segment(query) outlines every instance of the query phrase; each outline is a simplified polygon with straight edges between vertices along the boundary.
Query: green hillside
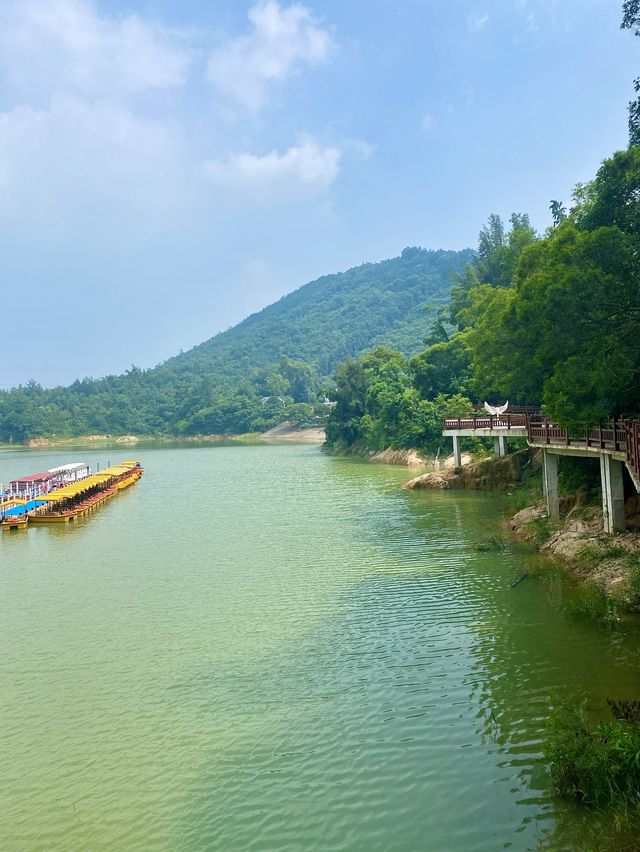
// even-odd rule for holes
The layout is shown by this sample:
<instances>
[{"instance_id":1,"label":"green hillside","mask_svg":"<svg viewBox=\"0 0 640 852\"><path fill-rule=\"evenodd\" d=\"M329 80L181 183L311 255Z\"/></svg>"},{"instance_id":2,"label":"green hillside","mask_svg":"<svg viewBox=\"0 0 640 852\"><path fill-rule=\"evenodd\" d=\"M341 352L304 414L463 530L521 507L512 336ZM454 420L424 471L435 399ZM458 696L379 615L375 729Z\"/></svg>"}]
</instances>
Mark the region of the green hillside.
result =
<instances>
[{"instance_id":1,"label":"green hillside","mask_svg":"<svg viewBox=\"0 0 640 852\"><path fill-rule=\"evenodd\" d=\"M462 270L474 255L469 249L459 252L406 248L400 257L325 276L305 285L232 328L150 370L133 369L120 376L80 380L65 388L42 389L36 382L0 394L0 440L22 441L34 436L75 435L97 432L147 434L233 433L269 427L286 416L301 419L311 416L337 362L383 343L411 356L421 350L429 321L423 308L429 304L430 313L448 301L454 274Z\"/></svg>"}]
</instances>

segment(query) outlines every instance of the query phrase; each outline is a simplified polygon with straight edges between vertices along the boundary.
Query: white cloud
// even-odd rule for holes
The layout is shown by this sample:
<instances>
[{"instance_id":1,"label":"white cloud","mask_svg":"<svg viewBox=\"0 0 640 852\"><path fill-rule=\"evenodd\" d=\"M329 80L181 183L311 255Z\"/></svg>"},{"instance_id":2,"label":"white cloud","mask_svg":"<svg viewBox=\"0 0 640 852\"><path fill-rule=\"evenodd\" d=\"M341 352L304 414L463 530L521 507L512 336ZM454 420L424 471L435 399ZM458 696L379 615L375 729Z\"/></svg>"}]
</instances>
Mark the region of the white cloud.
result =
<instances>
[{"instance_id":1,"label":"white cloud","mask_svg":"<svg viewBox=\"0 0 640 852\"><path fill-rule=\"evenodd\" d=\"M4 231L36 235L119 234L137 234L143 229L181 228L190 215L199 221L229 207L238 187L257 188L278 199L321 194L329 189L339 173L343 151L365 160L374 150L360 139L321 144L311 137L285 141L283 148L265 153L256 141L237 143L222 117L223 106L204 126L179 109L194 93L184 86L179 99L155 94L183 86L193 57L197 56L195 34L177 33L140 15L104 16L92 0L0 0L0 78L3 82L4 101L0 113L0 218ZM218 55L242 63L251 60L238 85L243 95L264 98L268 81L282 79L300 63L321 61L329 49L330 39L302 5L283 7L270 0L250 8L251 34L227 43ZM204 158L205 171L210 180L202 180ZM223 151L241 152L224 157Z\"/></svg>"},{"instance_id":2,"label":"white cloud","mask_svg":"<svg viewBox=\"0 0 640 852\"><path fill-rule=\"evenodd\" d=\"M283 80L302 63L315 64L324 60L328 55L331 45L331 38L328 32L320 27L306 7L298 4L282 7L274 0L262 0L250 8L248 15L251 25L250 33L235 40L213 52L208 62L207 77L226 96L251 109L259 109L267 101L267 84Z\"/></svg>"},{"instance_id":3,"label":"white cloud","mask_svg":"<svg viewBox=\"0 0 640 852\"><path fill-rule=\"evenodd\" d=\"M108 101L86 102L75 97L60 95L53 98L50 108L43 110L21 105L0 115L0 214L8 223L29 222L34 231L56 231L67 228L69 222L96 226L101 219L125 223L143 213L157 219L178 206L182 198L181 188L185 177L185 159L180 135L163 122L137 116L123 105Z\"/></svg>"},{"instance_id":4,"label":"white cloud","mask_svg":"<svg viewBox=\"0 0 640 852\"><path fill-rule=\"evenodd\" d=\"M94 4L88 0L21 0L16 3L0 3L0 66L4 67L8 80L21 91L46 96L62 90L99 96L109 96L175 87L184 83L191 56L180 36L134 14L116 19L100 16Z\"/></svg>"},{"instance_id":5,"label":"white cloud","mask_svg":"<svg viewBox=\"0 0 640 852\"><path fill-rule=\"evenodd\" d=\"M488 14L481 14L473 13L467 16L467 27L470 33L474 33L480 31L485 26L489 19Z\"/></svg>"},{"instance_id":6,"label":"white cloud","mask_svg":"<svg viewBox=\"0 0 640 852\"><path fill-rule=\"evenodd\" d=\"M255 188L276 187L286 189L303 189L314 192L323 192L329 188L338 175L342 151L336 147L322 147L309 136L301 139L299 144L291 147L281 154L274 150L262 156L249 153L236 153L224 159L207 160L204 165L206 173L211 180L219 184L233 185L250 189Z\"/></svg>"},{"instance_id":7,"label":"white cloud","mask_svg":"<svg viewBox=\"0 0 640 852\"><path fill-rule=\"evenodd\" d=\"M421 125L422 129L426 132L426 131L430 130L433 125L434 121L433 115L429 113L424 115L421 120Z\"/></svg>"},{"instance_id":8,"label":"white cloud","mask_svg":"<svg viewBox=\"0 0 640 852\"><path fill-rule=\"evenodd\" d=\"M526 18L527 26L527 32L535 32L539 29L539 25L535 16L533 13L529 13Z\"/></svg>"},{"instance_id":9,"label":"white cloud","mask_svg":"<svg viewBox=\"0 0 640 852\"><path fill-rule=\"evenodd\" d=\"M367 161L372 157L376 150L376 146L369 143L364 140L357 138L348 138L341 142L342 149L351 151L360 161Z\"/></svg>"}]
</instances>

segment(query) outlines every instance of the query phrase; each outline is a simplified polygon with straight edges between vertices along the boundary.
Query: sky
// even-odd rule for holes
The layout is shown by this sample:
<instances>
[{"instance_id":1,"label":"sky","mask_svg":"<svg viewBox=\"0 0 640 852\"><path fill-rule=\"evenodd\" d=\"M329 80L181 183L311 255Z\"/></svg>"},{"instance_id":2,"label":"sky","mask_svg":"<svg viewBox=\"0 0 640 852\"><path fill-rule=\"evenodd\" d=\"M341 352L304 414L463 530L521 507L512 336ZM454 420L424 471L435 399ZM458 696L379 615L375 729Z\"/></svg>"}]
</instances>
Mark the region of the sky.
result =
<instances>
[{"instance_id":1,"label":"sky","mask_svg":"<svg viewBox=\"0 0 640 852\"><path fill-rule=\"evenodd\" d=\"M305 0L129 0L0 0L0 314L5 348L0 386L7 387L33 379L47 386L154 365L206 339L317 276L399 254L406 245L453 249L476 245L479 230L491 213L527 212L540 232L550 224L549 200L570 202L573 185L592 179L602 159L627 145L627 106L638 71L640 40L620 28L621 0Z\"/></svg>"}]
</instances>

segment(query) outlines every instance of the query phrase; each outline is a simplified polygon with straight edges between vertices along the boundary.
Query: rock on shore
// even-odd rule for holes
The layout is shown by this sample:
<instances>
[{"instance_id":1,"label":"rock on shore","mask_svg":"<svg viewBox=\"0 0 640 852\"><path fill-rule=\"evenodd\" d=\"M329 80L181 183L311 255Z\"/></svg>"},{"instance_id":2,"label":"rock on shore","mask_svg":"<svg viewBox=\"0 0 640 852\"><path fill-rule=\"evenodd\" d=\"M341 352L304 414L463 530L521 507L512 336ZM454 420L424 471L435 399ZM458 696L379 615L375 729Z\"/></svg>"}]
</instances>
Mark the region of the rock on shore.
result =
<instances>
[{"instance_id":1,"label":"rock on shore","mask_svg":"<svg viewBox=\"0 0 640 852\"><path fill-rule=\"evenodd\" d=\"M455 468L443 466L443 469L418 476L406 483L404 487L408 489L421 488L435 489L458 488L481 490L492 490L513 488L521 481L527 470L536 470L539 466L539 460L536 452L526 449L497 459L489 458Z\"/></svg>"}]
</instances>

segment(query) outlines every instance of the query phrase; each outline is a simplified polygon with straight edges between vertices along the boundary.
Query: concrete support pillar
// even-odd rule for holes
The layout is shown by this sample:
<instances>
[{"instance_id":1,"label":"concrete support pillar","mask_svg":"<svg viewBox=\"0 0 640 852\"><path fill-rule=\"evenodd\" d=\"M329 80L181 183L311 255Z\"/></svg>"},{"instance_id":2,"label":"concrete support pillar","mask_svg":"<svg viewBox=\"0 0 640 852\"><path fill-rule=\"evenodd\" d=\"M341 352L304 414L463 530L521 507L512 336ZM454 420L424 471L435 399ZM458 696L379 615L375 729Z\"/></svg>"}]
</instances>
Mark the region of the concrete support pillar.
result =
<instances>
[{"instance_id":1,"label":"concrete support pillar","mask_svg":"<svg viewBox=\"0 0 640 852\"><path fill-rule=\"evenodd\" d=\"M461 459L460 440L459 436L453 435L453 447L454 463L455 467L460 467L462 463Z\"/></svg>"},{"instance_id":2,"label":"concrete support pillar","mask_svg":"<svg viewBox=\"0 0 640 852\"><path fill-rule=\"evenodd\" d=\"M494 438L494 451L496 457L501 457L507 454L507 438L503 436L499 436Z\"/></svg>"},{"instance_id":3,"label":"concrete support pillar","mask_svg":"<svg viewBox=\"0 0 640 852\"><path fill-rule=\"evenodd\" d=\"M558 456L545 449L543 452L543 480L545 483L545 490L547 502L548 517L553 521L559 521L558 473Z\"/></svg>"},{"instance_id":4,"label":"concrete support pillar","mask_svg":"<svg viewBox=\"0 0 640 852\"><path fill-rule=\"evenodd\" d=\"M624 531L626 527L624 509L624 491L622 462L602 453L600 460L603 512L604 531L610 533L617 531Z\"/></svg>"}]
</instances>

